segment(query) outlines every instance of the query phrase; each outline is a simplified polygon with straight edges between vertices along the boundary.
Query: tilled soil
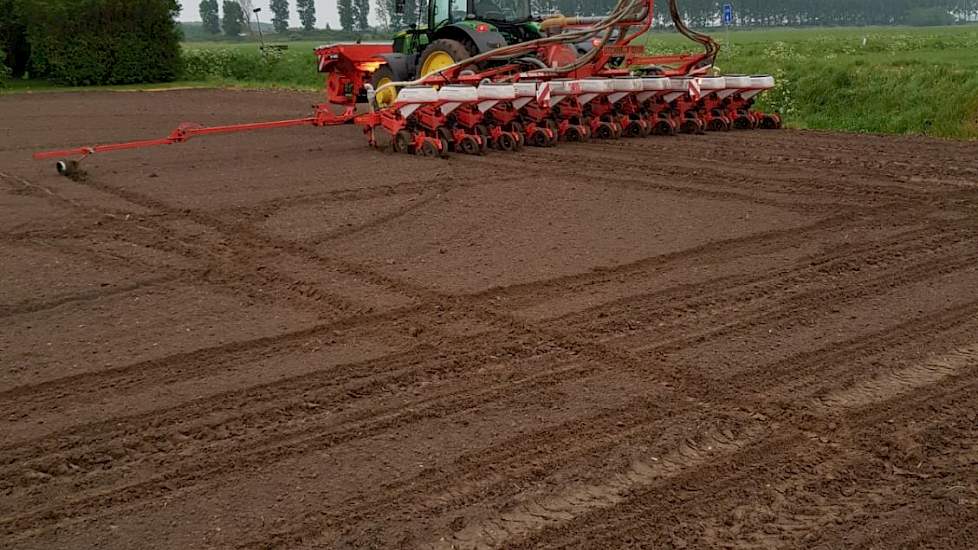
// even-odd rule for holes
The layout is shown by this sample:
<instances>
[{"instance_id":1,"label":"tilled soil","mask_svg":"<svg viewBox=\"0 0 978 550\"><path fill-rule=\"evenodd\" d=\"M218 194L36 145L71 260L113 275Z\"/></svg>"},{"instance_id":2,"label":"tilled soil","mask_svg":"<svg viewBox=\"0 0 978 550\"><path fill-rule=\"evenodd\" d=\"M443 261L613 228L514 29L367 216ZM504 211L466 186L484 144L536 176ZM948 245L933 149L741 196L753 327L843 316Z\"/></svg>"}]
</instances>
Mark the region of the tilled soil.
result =
<instances>
[{"instance_id":1,"label":"tilled soil","mask_svg":"<svg viewBox=\"0 0 978 550\"><path fill-rule=\"evenodd\" d=\"M28 157L34 150L167 134L182 119L208 124L302 116L316 96L283 92L177 91L19 95L0 98L0 544L4 548L963 548L978 545L978 143L793 131L732 133L605 142L438 160L371 151L356 127L298 128L196 140L184 145L91 157L86 178L72 182Z\"/></svg>"}]
</instances>

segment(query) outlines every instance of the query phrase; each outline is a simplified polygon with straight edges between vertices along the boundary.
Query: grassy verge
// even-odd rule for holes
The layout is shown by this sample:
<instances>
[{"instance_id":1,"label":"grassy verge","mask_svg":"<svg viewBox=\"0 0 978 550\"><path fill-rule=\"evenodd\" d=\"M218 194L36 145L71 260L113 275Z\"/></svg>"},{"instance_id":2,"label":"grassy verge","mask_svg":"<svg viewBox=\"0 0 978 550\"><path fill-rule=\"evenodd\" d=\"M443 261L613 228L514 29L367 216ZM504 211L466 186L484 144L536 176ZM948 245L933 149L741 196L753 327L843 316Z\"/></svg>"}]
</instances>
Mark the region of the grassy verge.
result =
<instances>
[{"instance_id":1,"label":"grassy verge","mask_svg":"<svg viewBox=\"0 0 978 550\"><path fill-rule=\"evenodd\" d=\"M193 81L232 82L254 86L268 87L283 86L305 89L322 89L324 78L316 69L318 60L314 53L317 42L293 42L288 44L288 49L263 54L255 44L206 43L185 43L184 48L185 68L184 77Z\"/></svg>"},{"instance_id":2,"label":"grassy verge","mask_svg":"<svg viewBox=\"0 0 978 550\"><path fill-rule=\"evenodd\" d=\"M725 47L716 65L725 73L773 73L779 78L778 88L762 97L761 107L782 112L791 126L861 132L922 134L955 138L978 139L978 37L978 26L935 28L882 28L779 30L721 33L716 36ZM692 51L675 35L652 33L647 38L647 47L654 52Z\"/></svg>"}]
</instances>

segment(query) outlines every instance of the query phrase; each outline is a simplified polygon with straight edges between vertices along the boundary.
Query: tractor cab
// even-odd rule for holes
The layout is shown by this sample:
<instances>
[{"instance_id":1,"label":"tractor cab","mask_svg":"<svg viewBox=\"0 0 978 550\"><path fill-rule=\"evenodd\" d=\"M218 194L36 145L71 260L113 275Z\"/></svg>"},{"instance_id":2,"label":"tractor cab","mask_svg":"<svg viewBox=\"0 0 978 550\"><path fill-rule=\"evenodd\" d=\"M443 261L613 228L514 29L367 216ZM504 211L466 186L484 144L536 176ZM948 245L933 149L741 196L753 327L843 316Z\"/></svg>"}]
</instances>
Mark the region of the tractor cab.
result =
<instances>
[{"instance_id":1,"label":"tractor cab","mask_svg":"<svg viewBox=\"0 0 978 550\"><path fill-rule=\"evenodd\" d=\"M432 8L429 15L429 28L435 29L444 24L460 23L466 21L476 21L499 26L519 25L532 20L531 8L529 0L433 0L431 4Z\"/></svg>"}]
</instances>

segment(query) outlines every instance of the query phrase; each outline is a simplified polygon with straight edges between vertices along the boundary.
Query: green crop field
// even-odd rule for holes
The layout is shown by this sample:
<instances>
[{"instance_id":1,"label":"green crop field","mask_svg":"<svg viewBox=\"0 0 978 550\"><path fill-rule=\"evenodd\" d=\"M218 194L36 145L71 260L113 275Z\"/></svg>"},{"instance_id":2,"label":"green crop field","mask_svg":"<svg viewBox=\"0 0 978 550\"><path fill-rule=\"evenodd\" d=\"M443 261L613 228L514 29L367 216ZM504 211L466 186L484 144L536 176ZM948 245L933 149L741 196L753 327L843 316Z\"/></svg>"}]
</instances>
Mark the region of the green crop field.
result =
<instances>
[{"instance_id":1,"label":"green crop field","mask_svg":"<svg viewBox=\"0 0 978 550\"><path fill-rule=\"evenodd\" d=\"M737 31L713 30L723 49L716 65L724 73L772 73L778 78L778 88L762 97L761 108L781 112L789 126L862 132L909 133L968 139L978 138L978 25L918 28L898 27L780 29ZM212 42L184 42L185 65L184 80L173 85L195 85L265 87L288 87L309 90L322 89L323 77L317 72L314 49L320 41L287 41L288 49L275 55L264 57L254 43ZM695 51L696 45L671 31L655 31L640 40L652 54ZM45 89L43 83L14 83L14 89Z\"/></svg>"}]
</instances>

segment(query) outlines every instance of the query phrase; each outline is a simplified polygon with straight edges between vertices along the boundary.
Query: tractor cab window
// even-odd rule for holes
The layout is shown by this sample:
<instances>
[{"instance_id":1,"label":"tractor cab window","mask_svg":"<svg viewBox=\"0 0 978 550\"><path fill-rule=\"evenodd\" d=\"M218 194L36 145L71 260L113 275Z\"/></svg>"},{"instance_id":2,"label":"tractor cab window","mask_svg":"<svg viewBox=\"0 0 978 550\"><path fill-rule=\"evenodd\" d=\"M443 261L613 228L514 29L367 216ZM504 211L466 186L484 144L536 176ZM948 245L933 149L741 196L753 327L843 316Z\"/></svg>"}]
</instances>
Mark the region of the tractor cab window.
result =
<instances>
[{"instance_id":1,"label":"tractor cab window","mask_svg":"<svg viewBox=\"0 0 978 550\"><path fill-rule=\"evenodd\" d=\"M463 0L431 0L433 3L433 28L436 28L443 24L453 22L461 19L457 17L453 17L453 10L457 9L454 5Z\"/></svg>"},{"instance_id":2,"label":"tractor cab window","mask_svg":"<svg viewBox=\"0 0 978 550\"><path fill-rule=\"evenodd\" d=\"M474 14L478 20L482 20L508 22L512 23L525 21L531 19L531 9L529 0L474 0Z\"/></svg>"}]
</instances>

